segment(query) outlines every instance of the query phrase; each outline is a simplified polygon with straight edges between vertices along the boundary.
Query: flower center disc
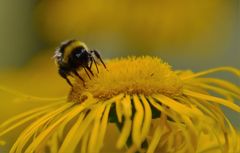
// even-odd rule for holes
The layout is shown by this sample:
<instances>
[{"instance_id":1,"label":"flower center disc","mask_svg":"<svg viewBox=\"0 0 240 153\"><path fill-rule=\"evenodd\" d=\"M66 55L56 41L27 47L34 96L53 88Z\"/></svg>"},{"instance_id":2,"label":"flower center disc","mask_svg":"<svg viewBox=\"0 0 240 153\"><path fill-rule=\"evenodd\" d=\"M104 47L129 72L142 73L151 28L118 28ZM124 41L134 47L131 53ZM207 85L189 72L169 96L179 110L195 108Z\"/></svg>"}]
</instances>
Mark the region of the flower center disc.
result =
<instances>
[{"instance_id":1,"label":"flower center disc","mask_svg":"<svg viewBox=\"0 0 240 153\"><path fill-rule=\"evenodd\" d=\"M118 59L114 59L106 62L107 70L102 65L98 65L99 71L98 74L94 63L91 68L94 73L94 77L89 73L92 79L89 79L86 73L82 68L78 73L85 79L85 87L82 81L75 76L76 81L73 88L69 95L69 100L75 101L81 97L82 93L91 93L95 97L101 99L107 99L122 93L129 94L142 94L147 96L154 94L162 94L170 96L177 95L181 93L182 86L182 82L179 78L167 63L164 63L160 58L146 56L142 57L131 57Z\"/></svg>"}]
</instances>

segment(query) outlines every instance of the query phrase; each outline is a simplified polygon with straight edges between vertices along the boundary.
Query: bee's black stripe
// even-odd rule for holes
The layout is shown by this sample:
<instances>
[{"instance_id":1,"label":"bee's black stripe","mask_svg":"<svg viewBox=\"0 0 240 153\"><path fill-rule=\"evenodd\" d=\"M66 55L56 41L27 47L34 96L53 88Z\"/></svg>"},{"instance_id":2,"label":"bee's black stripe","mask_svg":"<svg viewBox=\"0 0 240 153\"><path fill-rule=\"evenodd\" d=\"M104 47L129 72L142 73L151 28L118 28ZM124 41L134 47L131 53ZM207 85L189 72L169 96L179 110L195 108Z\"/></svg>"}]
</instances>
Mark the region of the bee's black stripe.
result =
<instances>
[{"instance_id":1,"label":"bee's black stripe","mask_svg":"<svg viewBox=\"0 0 240 153\"><path fill-rule=\"evenodd\" d=\"M69 41L61 45L59 52L63 54L64 54L66 47L70 45L72 43L76 41L77 40L69 40Z\"/></svg>"}]
</instances>

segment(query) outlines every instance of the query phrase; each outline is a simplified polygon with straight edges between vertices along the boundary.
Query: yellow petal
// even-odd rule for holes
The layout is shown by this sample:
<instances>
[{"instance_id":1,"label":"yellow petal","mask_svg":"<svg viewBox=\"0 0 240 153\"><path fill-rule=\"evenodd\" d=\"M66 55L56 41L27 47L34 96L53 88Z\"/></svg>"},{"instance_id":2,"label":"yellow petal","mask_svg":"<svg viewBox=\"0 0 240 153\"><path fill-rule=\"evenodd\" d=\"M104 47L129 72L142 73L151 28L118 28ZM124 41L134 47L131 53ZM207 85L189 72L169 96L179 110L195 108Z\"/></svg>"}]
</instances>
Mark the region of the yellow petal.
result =
<instances>
[{"instance_id":1,"label":"yellow petal","mask_svg":"<svg viewBox=\"0 0 240 153\"><path fill-rule=\"evenodd\" d=\"M196 114L194 115L202 115L194 111L189 107L168 97L164 95L154 95L153 97L155 98L161 103L169 107L176 112L177 112L180 114L190 115L189 116Z\"/></svg>"},{"instance_id":2,"label":"yellow petal","mask_svg":"<svg viewBox=\"0 0 240 153\"><path fill-rule=\"evenodd\" d=\"M97 110L99 109L95 109L93 108L88 114L77 129L78 129L75 133L73 137L68 141L72 144L70 145L66 145L66 147L62 148L62 147L60 148L59 153L63 153L67 152L69 153L73 153L75 149L85 133L88 128L90 128L91 123L93 122L97 113ZM99 103L98 105L97 103L95 107L99 107Z\"/></svg>"},{"instance_id":3,"label":"yellow petal","mask_svg":"<svg viewBox=\"0 0 240 153\"><path fill-rule=\"evenodd\" d=\"M116 113L118 120L119 123L122 123L122 114L123 116L122 112L123 114L122 106L120 100L116 101L115 105L116 103Z\"/></svg>"},{"instance_id":4,"label":"yellow petal","mask_svg":"<svg viewBox=\"0 0 240 153\"><path fill-rule=\"evenodd\" d=\"M144 118L142 130L141 135L141 140L144 141L144 140L147 136L151 125L152 119L152 113L149 103L146 99L145 96L141 95L140 96L140 97L144 107Z\"/></svg>"},{"instance_id":5,"label":"yellow petal","mask_svg":"<svg viewBox=\"0 0 240 153\"><path fill-rule=\"evenodd\" d=\"M10 119L9 119L0 125L0 128L3 128L5 126L9 126L9 124L14 124L17 122L15 121L21 120L21 119L31 115L37 112L48 109L52 107L62 103L65 102L65 101L61 102L60 102L52 104L38 108L33 109L29 111L27 111L25 112L15 116Z\"/></svg>"},{"instance_id":6,"label":"yellow petal","mask_svg":"<svg viewBox=\"0 0 240 153\"><path fill-rule=\"evenodd\" d=\"M50 136L54 131L55 130L59 127L64 120L70 121L73 118L81 112L85 107L81 105L77 105L79 106L76 106L71 110L67 113L62 116L50 126L40 134L36 138L28 147L25 151L30 153L35 151L33 150L35 150L42 144L40 143L45 143L46 139L50 137Z\"/></svg>"},{"instance_id":7,"label":"yellow petal","mask_svg":"<svg viewBox=\"0 0 240 153\"><path fill-rule=\"evenodd\" d=\"M126 118L123 124L124 124L118 139L116 146L119 150L120 149L125 145L126 145L126 143L131 131L132 122L130 118Z\"/></svg>"},{"instance_id":8,"label":"yellow petal","mask_svg":"<svg viewBox=\"0 0 240 153\"><path fill-rule=\"evenodd\" d=\"M200 99L202 99L218 103L230 108L238 112L240 112L240 107L232 102L224 99L208 95L199 93L197 92L192 91L188 90L184 90L184 94L186 95Z\"/></svg>"},{"instance_id":9,"label":"yellow petal","mask_svg":"<svg viewBox=\"0 0 240 153\"><path fill-rule=\"evenodd\" d=\"M100 126L99 136L97 142L98 140L96 148L98 148L98 151L100 151L100 150L103 146L104 138L107 128L108 121L110 109L111 108L111 104L108 104L106 107L105 111L104 112Z\"/></svg>"},{"instance_id":10,"label":"yellow petal","mask_svg":"<svg viewBox=\"0 0 240 153\"><path fill-rule=\"evenodd\" d=\"M47 102L52 101L58 101L62 100L66 101L66 96L64 97L59 97L55 98L49 97L40 97L28 95L21 92L10 89L3 86L0 86L0 90L4 92L5 92L18 96L16 97L20 97L27 100L42 101L49 101Z\"/></svg>"},{"instance_id":11,"label":"yellow petal","mask_svg":"<svg viewBox=\"0 0 240 153\"><path fill-rule=\"evenodd\" d=\"M47 123L47 122L63 112L73 105L75 104L73 103L65 103L64 105L57 109L43 116L37 120L32 124L24 130L18 138L17 140L12 147L10 151L10 153L18 152L22 152L22 150L28 141L38 129L40 127Z\"/></svg>"},{"instance_id":12,"label":"yellow petal","mask_svg":"<svg viewBox=\"0 0 240 153\"><path fill-rule=\"evenodd\" d=\"M64 140L59 151L59 153L64 152L62 151L66 150L67 146L71 145L72 141L71 143L72 136L73 138L76 132L77 132L79 127L82 122L83 118L85 117L85 113L81 113L79 116L78 120L76 121L72 127L68 132L68 133L64 139Z\"/></svg>"},{"instance_id":13,"label":"yellow petal","mask_svg":"<svg viewBox=\"0 0 240 153\"><path fill-rule=\"evenodd\" d=\"M88 145L89 137L91 133L91 128L88 128L85 132L84 137L83 135L80 151L81 149L81 153L87 153L88 149L87 151Z\"/></svg>"},{"instance_id":14,"label":"yellow petal","mask_svg":"<svg viewBox=\"0 0 240 153\"><path fill-rule=\"evenodd\" d=\"M122 100L123 110L124 115L128 118L131 118L132 114L132 107L131 100L129 95L125 95L127 96Z\"/></svg>"},{"instance_id":15,"label":"yellow petal","mask_svg":"<svg viewBox=\"0 0 240 153\"><path fill-rule=\"evenodd\" d=\"M163 120L160 120L159 126L157 127L154 133L153 137L149 146L147 150L147 153L154 153L157 146L160 140L162 133L162 129L163 125L162 127L161 124Z\"/></svg>"},{"instance_id":16,"label":"yellow petal","mask_svg":"<svg viewBox=\"0 0 240 153\"><path fill-rule=\"evenodd\" d=\"M130 96L128 95L126 95L126 97L122 99L121 103L122 103L123 108L123 112L125 119L123 123L123 127L120 134L118 139L117 142L116 146L119 150L120 149L125 145L126 145L126 143L131 131L132 121L131 122L132 110Z\"/></svg>"},{"instance_id":17,"label":"yellow petal","mask_svg":"<svg viewBox=\"0 0 240 153\"><path fill-rule=\"evenodd\" d=\"M0 136L4 135L5 134L18 127L19 126L23 125L25 123L38 117L44 114L50 110L43 110L38 112L37 112L20 120L11 126L6 128L6 129L0 132ZM18 118L18 116L15 117Z\"/></svg>"},{"instance_id":18,"label":"yellow petal","mask_svg":"<svg viewBox=\"0 0 240 153\"><path fill-rule=\"evenodd\" d=\"M184 76L181 77L182 80L185 80L194 78L204 75L211 73L212 73L220 71L228 71L238 76L240 76L240 70L232 67L217 67L219 68L215 68L200 72L191 74Z\"/></svg>"},{"instance_id":19,"label":"yellow petal","mask_svg":"<svg viewBox=\"0 0 240 153\"><path fill-rule=\"evenodd\" d=\"M230 91L217 87L216 87L209 85L201 83L197 83L197 86L207 89L208 89L217 93L226 97L232 96L236 98L240 99L240 94L238 95Z\"/></svg>"},{"instance_id":20,"label":"yellow petal","mask_svg":"<svg viewBox=\"0 0 240 153\"><path fill-rule=\"evenodd\" d=\"M195 80L199 80L201 82L215 84L221 87L233 92L237 94L240 94L240 88L237 86L227 81L215 78L198 78Z\"/></svg>"},{"instance_id":21,"label":"yellow petal","mask_svg":"<svg viewBox=\"0 0 240 153\"><path fill-rule=\"evenodd\" d=\"M105 107L105 105L103 104L98 108L97 113L95 117L95 120L93 124L93 128L91 132L89 141L88 146L88 152L91 153L97 153L100 151L98 150L99 148L95 146L99 145L97 143L100 133L100 128L103 128L101 127L100 126L100 121L104 111Z\"/></svg>"},{"instance_id":22,"label":"yellow petal","mask_svg":"<svg viewBox=\"0 0 240 153\"><path fill-rule=\"evenodd\" d=\"M138 97L139 96L134 95L133 98L133 100L134 106L136 110L133 120L132 138L134 144L139 148L141 147L142 140L141 139L141 129L143 122L144 113L143 111L143 107Z\"/></svg>"}]
</instances>

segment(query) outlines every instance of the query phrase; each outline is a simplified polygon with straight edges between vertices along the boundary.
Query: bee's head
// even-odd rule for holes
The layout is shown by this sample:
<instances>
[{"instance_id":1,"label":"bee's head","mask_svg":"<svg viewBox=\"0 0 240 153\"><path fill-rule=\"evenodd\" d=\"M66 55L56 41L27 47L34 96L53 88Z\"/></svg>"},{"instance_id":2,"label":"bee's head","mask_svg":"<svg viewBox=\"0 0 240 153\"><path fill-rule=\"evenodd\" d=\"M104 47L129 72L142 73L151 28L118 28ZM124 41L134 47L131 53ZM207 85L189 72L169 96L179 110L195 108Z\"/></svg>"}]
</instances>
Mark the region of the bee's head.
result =
<instances>
[{"instance_id":1,"label":"bee's head","mask_svg":"<svg viewBox=\"0 0 240 153\"><path fill-rule=\"evenodd\" d=\"M69 60L69 59L71 56L75 56L77 57L79 52L84 51L88 51L88 48L85 43L82 42L78 40L70 40L66 41L62 43L61 43L60 47L56 49L54 57L56 60L58 64L63 64L61 63L68 64Z\"/></svg>"}]
</instances>

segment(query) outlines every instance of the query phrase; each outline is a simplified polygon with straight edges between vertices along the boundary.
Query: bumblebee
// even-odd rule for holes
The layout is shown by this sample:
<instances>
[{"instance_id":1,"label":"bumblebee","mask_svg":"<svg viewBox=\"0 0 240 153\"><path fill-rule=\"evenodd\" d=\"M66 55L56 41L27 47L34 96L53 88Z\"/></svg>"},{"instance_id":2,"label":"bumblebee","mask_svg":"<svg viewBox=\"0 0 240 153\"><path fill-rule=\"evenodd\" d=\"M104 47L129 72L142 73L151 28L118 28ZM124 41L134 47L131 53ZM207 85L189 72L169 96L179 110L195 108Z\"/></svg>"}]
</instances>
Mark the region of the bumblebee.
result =
<instances>
[{"instance_id":1,"label":"bumblebee","mask_svg":"<svg viewBox=\"0 0 240 153\"><path fill-rule=\"evenodd\" d=\"M106 66L103 61L98 51L94 50L89 50L87 46L82 42L77 40L70 40L65 42L61 43L60 47L56 49L54 57L58 66L58 72L60 76L64 78L70 86L73 86L71 82L68 78L69 74L71 76L75 75L84 82L84 79L79 75L78 70L84 69L89 78L90 79L91 79L90 75L94 77L94 75L91 69L94 62L94 64L99 74L98 64L100 64L96 61L100 61L102 65L106 68Z\"/></svg>"}]
</instances>

